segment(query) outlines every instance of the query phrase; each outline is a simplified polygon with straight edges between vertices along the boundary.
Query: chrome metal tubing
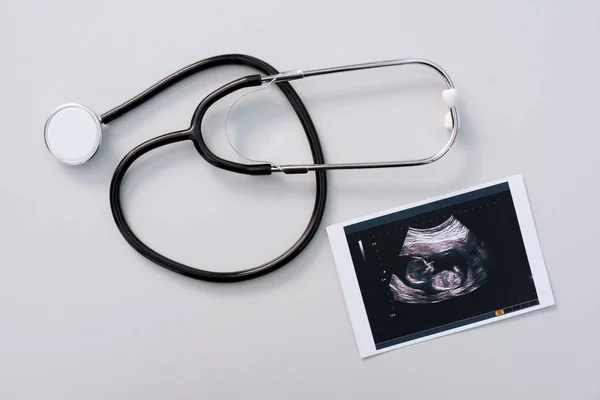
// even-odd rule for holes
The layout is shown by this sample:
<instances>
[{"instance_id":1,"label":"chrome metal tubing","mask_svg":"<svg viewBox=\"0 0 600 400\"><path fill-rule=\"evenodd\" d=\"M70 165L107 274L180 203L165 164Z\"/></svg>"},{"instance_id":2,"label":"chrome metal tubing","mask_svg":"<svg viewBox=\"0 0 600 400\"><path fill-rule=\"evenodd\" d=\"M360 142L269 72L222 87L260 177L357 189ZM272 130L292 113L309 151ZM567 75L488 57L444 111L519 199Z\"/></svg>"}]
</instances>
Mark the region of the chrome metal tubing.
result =
<instances>
[{"instance_id":1,"label":"chrome metal tubing","mask_svg":"<svg viewBox=\"0 0 600 400\"><path fill-rule=\"evenodd\" d=\"M449 108L452 119L452 129L448 140L443 148L437 153L429 157L420 159L400 161L374 162L325 164L293 165L272 165L272 172L282 172L288 174L299 174L321 170L364 169L404 167L425 165L437 161L447 153L454 143L458 134L459 124L459 119L456 107ZM329 74L376 68L416 64L426 66L433 69L441 75L448 89L454 88L454 84L448 74L438 65L426 59L410 58L366 63L327 68L304 71L300 70L295 70L283 72L279 74L266 76L261 77L262 82L281 82Z\"/></svg>"},{"instance_id":2,"label":"chrome metal tubing","mask_svg":"<svg viewBox=\"0 0 600 400\"><path fill-rule=\"evenodd\" d=\"M440 66L433 62L425 59L413 58L407 58L405 59L399 59L375 62L357 64L304 71L299 69L297 70L285 71L275 75L262 76L262 82L268 82L270 81L279 82L300 79L314 76L353 71L394 66L418 64L432 68L442 75L449 89L454 87L450 77Z\"/></svg>"}]
</instances>

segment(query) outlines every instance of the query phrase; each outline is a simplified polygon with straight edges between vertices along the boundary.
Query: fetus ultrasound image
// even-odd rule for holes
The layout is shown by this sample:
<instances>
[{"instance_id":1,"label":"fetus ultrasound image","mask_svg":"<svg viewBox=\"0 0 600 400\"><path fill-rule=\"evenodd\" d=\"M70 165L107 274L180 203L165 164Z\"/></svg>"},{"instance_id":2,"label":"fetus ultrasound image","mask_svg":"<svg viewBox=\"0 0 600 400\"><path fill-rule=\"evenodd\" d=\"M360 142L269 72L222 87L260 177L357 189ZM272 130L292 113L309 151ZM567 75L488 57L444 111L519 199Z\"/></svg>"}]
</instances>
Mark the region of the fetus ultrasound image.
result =
<instances>
[{"instance_id":1,"label":"fetus ultrasound image","mask_svg":"<svg viewBox=\"0 0 600 400\"><path fill-rule=\"evenodd\" d=\"M508 183L493 186L347 226L345 232L372 333L377 349L386 347L539 304Z\"/></svg>"}]
</instances>

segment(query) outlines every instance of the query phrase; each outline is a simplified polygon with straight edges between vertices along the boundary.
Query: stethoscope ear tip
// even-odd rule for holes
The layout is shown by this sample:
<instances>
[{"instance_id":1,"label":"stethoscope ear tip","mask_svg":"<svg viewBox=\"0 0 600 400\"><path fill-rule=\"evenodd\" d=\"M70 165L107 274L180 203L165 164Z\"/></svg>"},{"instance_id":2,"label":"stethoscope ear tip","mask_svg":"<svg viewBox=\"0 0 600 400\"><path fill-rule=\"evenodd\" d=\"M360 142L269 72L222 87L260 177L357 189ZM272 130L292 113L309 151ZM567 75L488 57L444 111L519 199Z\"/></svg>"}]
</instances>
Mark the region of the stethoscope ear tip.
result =
<instances>
[{"instance_id":1,"label":"stethoscope ear tip","mask_svg":"<svg viewBox=\"0 0 600 400\"><path fill-rule=\"evenodd\" d=\"M450 88L442 91L442 96L445 106L451 109L457 106L458 98L457 88ZM450 109L446 114L444 122L444 125L447 130L451 131L454 127L454 123L451 111Z\"/></svg>"},{"instance_id":2,"label":"stethoscope ear tip","mask_svg":"<svg viewBox=\"0 0 600 400\"><path fill-rule=\"evenodd\" d=\"M456 88L451 88L444 90L442 93L442 97L445 105L449 108L456 107L458 98L458 93Z\"/></svg>"},{"instance_id":3,"label":"stethoscope ear tip","mask_svg":"<svg viewBox=\"0 0 600 400\"><path fill-rule=\"evenodd\" d=\"M449 110L446 114L444 122L444 127L449 131L451 131L453 128L453 121L452 116L450 111Z\"/></svg>"},{"instance_id":4,"label":"stethoscope ear tip","mask_svg":"<svg viewBox=\"0 0 600 400\"><path fill-rule=\"evenodd\" d=\"M102 137L102 124L100 118L92 111L88 108L82 105L73 103L69 103L59 107L53 111L46 122L44 130L44 139L47 147L51 154L60 162L68 165L79 165L83 164L92 158L96 153L101 143Z\"/></svg>"}]
</instances>

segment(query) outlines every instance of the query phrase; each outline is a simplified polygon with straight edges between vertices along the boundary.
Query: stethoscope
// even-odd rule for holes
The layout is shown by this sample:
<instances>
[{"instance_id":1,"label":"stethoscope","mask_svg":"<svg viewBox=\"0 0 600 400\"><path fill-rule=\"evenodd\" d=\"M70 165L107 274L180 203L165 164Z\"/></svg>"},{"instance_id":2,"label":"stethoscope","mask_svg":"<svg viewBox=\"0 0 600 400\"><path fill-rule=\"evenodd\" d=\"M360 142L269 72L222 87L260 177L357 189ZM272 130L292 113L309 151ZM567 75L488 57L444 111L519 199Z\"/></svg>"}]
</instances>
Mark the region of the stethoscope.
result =
<instances>
[{"instance_id":1,"label":"stethoscope","mask_svg":"<svg viewBox=\"0 0 600 400\"><path fill-rule=\"evenodd\" d=\"M454 143L458 133L457 92L448 74L438 64L422 59L400 59L305 71L295 70L280 72L262 60L238 53L212 57L192 64L172 74L126 102L99 116L83 105L70 103L62 106L53 111L45 124L44 137L47 148L58 161L70 165L81 165L88 161L98 152L102 139L103 125L109 124L176 83L192 75L210 68L227 65L241 65L253 67L263 74L248 75L232 81L218 88L201 101L193 114L189 128L155 137L137 146L122 159L114 172L110 187L110 206L116 225L128 243L138 252L153 262L172 271L197 279L216 282L230 282L251 279L271 272L288 263L306 247L317 231L324 213L327 191L325 171L343 169L387 168L425 165L437 161L448 152ZM250 175L269 175L273 173L302 174L314 171L316 179L316 195L312 214L308 224L298 240L284 252L266 263L244 270L228 272L217 272L188 266L166 257L152 249L138 238L127 223L121 204L121 187L127 170L141 156L159 147L183 141L191 141L201 156L212 165L233 172ZM440 74L447 87L442 93L444 103L448 109L444 124L450 132L449 139L439 152L427 158L401 161L325 164L323 152L315 127L307 110L299 96L288 82L294 80L327 74L410 64L416 64L428 67ZM306 135L314 164L278 165L269 162L245 164L224 159L214 154L205 143L202 132L202 121L208 109L220 99L243 88L274 84L281 90L291 105L300 121Z\"/></svg>"}]
</instances>

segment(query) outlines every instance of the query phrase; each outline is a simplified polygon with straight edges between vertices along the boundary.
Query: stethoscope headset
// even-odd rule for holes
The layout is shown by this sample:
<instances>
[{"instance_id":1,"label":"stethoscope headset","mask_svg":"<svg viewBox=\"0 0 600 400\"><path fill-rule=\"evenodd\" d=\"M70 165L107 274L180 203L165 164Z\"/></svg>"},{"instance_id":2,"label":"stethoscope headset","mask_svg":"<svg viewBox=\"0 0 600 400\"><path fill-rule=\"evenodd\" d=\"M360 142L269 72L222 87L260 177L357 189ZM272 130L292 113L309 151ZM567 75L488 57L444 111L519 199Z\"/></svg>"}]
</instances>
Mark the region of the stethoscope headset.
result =
<instances>
[{"instance_id":1,"label":"stethoscope headset","mask_svg":"<svg viewBox=\"0 0 600 400\"><path fill-rule=\"evenodd\" d=\"M99 116L83 105L70 103L57 108L47 120L44 131L44 137L47 148L60 162L71 165L80 165L91 159L97 152L101 143L103 127L136 108L171 86L190 76L214 67L229 65L249 66L263 74L248 75L232 81L215 90L202 100L195 110L189 128L155 137L135 147L119 163L113 175L110 187L110 206L115 223L126 241L137 251L152 262L177 273L196 279L217 282L231 282L252 279L276 270L289 262L304 250L316 233L323 218L327 195L326 170L348 169L385 168L425 165L436 161L446 154L454 143L458 133L459 122L456 106L456 90L449 76L442 68L430 61L422 59L401 59L306 71L298 70L279 72L272 66L257 58L240 54L228 54L208 58L182 68L126 102ZM168 258L149 247L133 232L126 219L122 208L121 189L126 172L136 160L146 153L163 146L190 140L200 155L215 167L237 173L249 175L269 175L273 173L298 174L315 173L316 187L315 200L311 217L303 233L286 251L269 261L257 266L240 271L220 272L205 270L189 266ZM326 74L410 64L417 64L431 68L440 74L448 88L441 93L448 111L444 124L450 132L449 139L439 152L427 158L403 161L363 163L329 164L325 163L323 152L316 129L308 111L297 93L288 81ZM258 163L244 164L224 159L214 154L205 143L202 132L202 120L209 108L220 99L241 89L276 83L294 110L302 126L308 141L314 164L302 165L275 165L271 163Z\"/></svg>"}]
</instances>

